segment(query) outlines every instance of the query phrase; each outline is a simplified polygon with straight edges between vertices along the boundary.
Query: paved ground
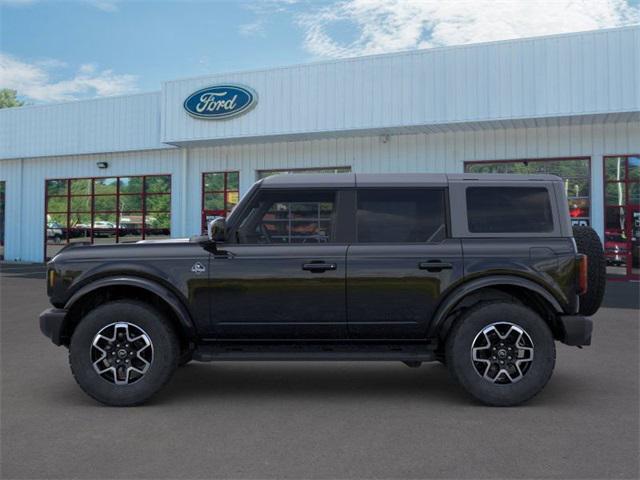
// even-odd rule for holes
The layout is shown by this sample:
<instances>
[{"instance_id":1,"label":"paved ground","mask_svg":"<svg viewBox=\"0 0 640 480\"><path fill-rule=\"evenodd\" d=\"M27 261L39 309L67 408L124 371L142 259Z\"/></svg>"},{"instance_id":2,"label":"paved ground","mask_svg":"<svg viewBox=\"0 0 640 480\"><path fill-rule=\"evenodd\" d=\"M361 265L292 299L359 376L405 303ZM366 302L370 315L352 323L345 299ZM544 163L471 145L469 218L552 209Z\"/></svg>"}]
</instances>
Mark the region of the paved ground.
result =
<instances>
[{"instance_id":1,"label":"paved ground","mask_svg":"<svg viewBox=\"0 0 640 480\"><path fill-rule=\"evenodd\" d=\"M444 367L435 364L412 370L400 364L312 364L260 363L194 364L179 370L168 387L144 407L121 409L102 407L79 391L68 370L65 349L55 347L38 332L37 314L47 306L41 267L3 267L1 275L1 454L3 478L509 478L639 478L639 311L633 308L606 308L596 316L595 345L581 350L559 345L556 373L545 391L524 407L506 409L486 408L471 401L451 382ZM638 285L620 285L612 287L607 304L619 306L637 305Z\"/></svg>"}]
</instances>

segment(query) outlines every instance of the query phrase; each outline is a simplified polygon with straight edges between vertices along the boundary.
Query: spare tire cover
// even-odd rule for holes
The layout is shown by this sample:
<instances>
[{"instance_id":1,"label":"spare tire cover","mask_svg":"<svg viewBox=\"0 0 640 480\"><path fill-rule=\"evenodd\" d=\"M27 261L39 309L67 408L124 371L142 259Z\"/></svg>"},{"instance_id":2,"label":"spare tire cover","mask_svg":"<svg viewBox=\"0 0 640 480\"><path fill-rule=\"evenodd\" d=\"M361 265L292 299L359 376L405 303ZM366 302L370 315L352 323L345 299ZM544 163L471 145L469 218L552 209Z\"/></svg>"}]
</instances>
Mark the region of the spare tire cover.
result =
<instances>
[{"instance_id":1,"label":"spare tire cover","mask_svg":"<svg viewBox=\"0 0 640 480\"><path fill-rule=\"evenodd\" d=\"M580 296L580 305L579 312L583 315L589 316L595 314L599 308L602 302L606 286L606 259L604 253L602 244L598 235L591 227L585 226L573 226L573 233L577 247L579 253L587 255L587 269L588 285L587 292Z\"/></svg>"}]
</instances>

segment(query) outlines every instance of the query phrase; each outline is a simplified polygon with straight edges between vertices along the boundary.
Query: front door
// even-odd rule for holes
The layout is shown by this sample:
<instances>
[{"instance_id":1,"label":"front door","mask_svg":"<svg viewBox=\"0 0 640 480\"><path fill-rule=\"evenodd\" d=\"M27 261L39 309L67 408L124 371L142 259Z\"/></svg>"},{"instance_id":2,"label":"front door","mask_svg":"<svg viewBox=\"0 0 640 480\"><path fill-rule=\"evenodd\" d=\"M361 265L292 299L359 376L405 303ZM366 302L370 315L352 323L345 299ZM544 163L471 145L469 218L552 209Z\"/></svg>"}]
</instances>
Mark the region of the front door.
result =
<instances>
[{"instance_id":1,"label":"front door","mask_svg":"<svg viewBox=\"0 0 640 480\"><path fill-rule=\"evenodd\" d=\"M217 338L264 338L275 339L298 338L332 338L345 336L346 330L345 273L347 244L338 242L336 192L327 190L285 191L264 191L260 192L238 222L238 228L232 235L237 243L227 243L218 247L210 262L211 333Z\"/></svg>"},{"instance_id":2,"label":"front door","mask_svg":"<svg viewBox=\"0 0 640 480\"><path fill-rule=\"evenodd\" d=\"M436 188L417 189L359 190L357 194L357 242L349 247L347 259L347 289L348 325L350 336L357 338L424 338L428 323L444 290L463 277L463 261L460 241L447 238L445 198L445 190Z\"/></svg>"},{"instance_id":3,"label":"front door","mask_svg":"<svg viewBox=\"0 0 640 480\"><path fill-rule=\"evenodd\" d=\"M640 279L640 156L618 156L604 158L605 191L605 240L604 244L607 263L607 272L610 278L631 279Z\"/></svg>"}]
</instances>

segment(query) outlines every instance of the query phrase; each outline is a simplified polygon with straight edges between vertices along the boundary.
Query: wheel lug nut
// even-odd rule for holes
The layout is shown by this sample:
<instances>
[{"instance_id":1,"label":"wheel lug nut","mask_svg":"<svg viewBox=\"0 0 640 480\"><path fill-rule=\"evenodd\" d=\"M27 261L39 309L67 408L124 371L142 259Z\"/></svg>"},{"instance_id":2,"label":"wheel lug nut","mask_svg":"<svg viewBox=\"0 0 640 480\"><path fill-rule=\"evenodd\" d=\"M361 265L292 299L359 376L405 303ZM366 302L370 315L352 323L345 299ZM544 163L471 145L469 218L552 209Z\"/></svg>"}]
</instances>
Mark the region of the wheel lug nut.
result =
<instances>
[{"instance_id":1,"label":"wheel lug nut","mask_svg":"<svg viewBox=\"0 0 640 480\"><path fill-rule=\"evenodd\" d=\"M115 355L115 352L112 352L112 355Z\"/></svg>"},{"instance_id":2,"label":"wheel lug nut","mask_svg":"<svg viewBox=\"0 0 640 480\"><path fill-rule=\"evenodd\" d=\"M119 358L117 361L116 359L116 363L120 363L120 362Z\"/></svg>"}]
</instances>

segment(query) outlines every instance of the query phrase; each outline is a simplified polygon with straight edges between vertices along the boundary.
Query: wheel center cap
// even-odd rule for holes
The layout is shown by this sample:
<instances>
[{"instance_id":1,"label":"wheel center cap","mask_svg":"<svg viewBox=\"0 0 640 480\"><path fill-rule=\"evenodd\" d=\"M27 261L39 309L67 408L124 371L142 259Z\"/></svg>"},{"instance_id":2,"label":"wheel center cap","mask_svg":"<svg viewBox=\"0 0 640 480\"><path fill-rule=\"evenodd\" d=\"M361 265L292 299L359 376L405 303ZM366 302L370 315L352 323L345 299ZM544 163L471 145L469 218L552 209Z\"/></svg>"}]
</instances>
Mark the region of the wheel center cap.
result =
<instances>
[{"instance_id":1,"label":"wheel center cap","mask_svg":"<svg viewBox=\"0 0 640 480\"><path fill-rule=\"evenodd\" d=\"M120 358L125 358L127 355L127 351L124 349L119 349L117 353L117 356Z\"/></svg>"},{"instance_id":2,"label":"wheel center cap","mask_svg":"<svg viewBox=\"0 0 640 480\"><path fill-rule=\"evenodd\" d=\"M500 349L498 352L498 357L503 359L504 358L507 356L507 351L503 349Z\"/></svg>"}]
</instances>

